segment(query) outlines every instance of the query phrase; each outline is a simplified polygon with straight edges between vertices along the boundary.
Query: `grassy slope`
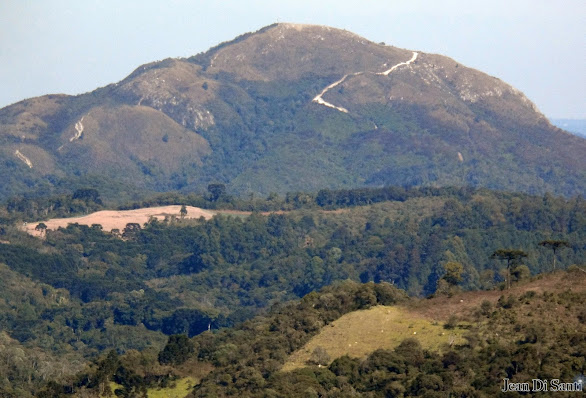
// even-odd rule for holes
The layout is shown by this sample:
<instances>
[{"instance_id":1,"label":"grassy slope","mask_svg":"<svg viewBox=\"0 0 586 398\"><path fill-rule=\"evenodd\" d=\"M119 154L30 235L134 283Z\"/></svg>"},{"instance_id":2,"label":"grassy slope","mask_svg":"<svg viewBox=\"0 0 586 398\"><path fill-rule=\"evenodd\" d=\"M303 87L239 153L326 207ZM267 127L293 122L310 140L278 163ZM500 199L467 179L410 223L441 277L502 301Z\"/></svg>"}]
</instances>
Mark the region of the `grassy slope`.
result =
<instances>
[{"instance_id":1,"label":"grassy slope","mask_svg":"<svg viewBox=\"0 0 586 398\"><path fill-rule=\"evenodd\" d=\"M192 389L194 385L198 383L198 380L192 377L186 377L176 380L170 387L166 388L149 388L147 391L147 398L182 398L186 396ZM110 388L113 393L117 389L121 389L122 386L114 382L110 382Z\"/></svg>"},{"instance_id":2,"label":"grassy slope","mask_svg":"<svg viewBox=\"0 0 586 398\"><path fill-rule=\"evenodd\" d=\"M323 328L322 331L301 348L292 354L284 365L281 371L291 371L306 366L315 348L320 347L324 348L332 360L347 354L352 357L363 358L378 349L393 349L404 339L412 337L420 341L423 348L435 351L440 351L452 342L457 345L465 342L463 337L472 326L482 335L490 335L492 331L485 320L479 321L477 311L483 301L489 301L493 307L498 306L498 300L502 295L517 297L534 293L538 295L569 292L577 293L583 297L586 292L586 271L575 270L571 273L561 272L536 276L531 282L512 287L509 291L478 291L464 292L451 297L443 296L430 299L413 300L404 306L380 306L347 314ZM534 299L531 303L525 302L526 307L517 312L517 323L522 330L521 325L530 325L539 317L544 325L564 325L571 328L585 328L577 322L571 308L565 308L557 305L555 301L550 303ZM443 327L452 316L459 321L455 329L448 330ZM507 337L502 338L513 341L520 336L512 335ZM553 326L551 333L561 333Z\"/></svg>"},{"instance_id":3,"label":"grassy slope","mask_svg":"<svg viewBox=\"0 0 586 398\"><path fill-rule=\"evenodd\" d=\"M197 380L189 377L185 377L176 381L174 386L172 387L161 389L149 389L147 393L149 398L182 398L186 396L192 389L195 384L197 384Z\"/></svg>"},{"instance_id":4,"label":"grassy slope","mask_svg":"<svg viewBox=\"0 0 586 398\"><path fill-rule=\"evenodd\" d=\"M458 343L463 341L462 336L464 329L445 330L442 324L435 321L430 317L423 316L406 308L397 306L377 306L370 309L358 311L347 314L323 328L321 332L309 341L305 346L293 353L283 367L282 371L289 371L299 368L304 367L314 351L318 346L324 348L332 360L345 355L358 358L363 358L377 349L392 349L399 345L403 340L409 337L416 337L425 349L440 350L445 345L449 345L450 341Z\"/></svg>"}]
</instances>

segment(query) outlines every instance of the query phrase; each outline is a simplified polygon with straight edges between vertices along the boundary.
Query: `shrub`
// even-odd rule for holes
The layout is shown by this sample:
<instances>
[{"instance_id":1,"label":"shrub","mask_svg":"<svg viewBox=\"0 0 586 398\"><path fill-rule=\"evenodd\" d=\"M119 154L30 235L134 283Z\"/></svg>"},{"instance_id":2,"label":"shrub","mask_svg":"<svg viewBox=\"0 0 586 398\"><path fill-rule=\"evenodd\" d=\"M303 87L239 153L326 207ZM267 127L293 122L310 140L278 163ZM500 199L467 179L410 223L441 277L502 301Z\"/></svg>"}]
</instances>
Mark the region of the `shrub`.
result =
<instances>
[{"instance_id":1,"label":"shrub","mask_svg":"<svg viewBox=\"0 0 586 398\"><path fill-rule=\"evenodd\" d=\"M330 357L326 350L322 347L321 346L317 346L313 351L311 356L308 362L310 364L326 366L330 361Z\"/></svg>"},{"instance_id":2,"label":"shrub","mask_svg":"<svg viewBox=\"0 0 586 398\"><path fill-rule=\"evenodd\" d=\"M185 335L170 335L168 342L164 348L159 354L158 359L161 364L171 364L178 365L186 361L194 352L194 346L190 339Z\"/></svg>"},{"instance_id":3,"label":"shrub","mask_svg":"<svg viewBox=\"0 0 586 398\"><path fill-rule=\"evenodd\" d=\"M450 330L448 329L453 329L457 326L458 322L458 320L457 316L453 315L452 314L444 325L444 328Z\"/></svg>"},{"instance_id":4,"label":"shrub","mask_svg":"<svg viewBox=\"0 0 586 398\"><path fill-rule=\"evenodd\" d=\"M480 308L481 315L488 316L491 314L493 307L491 302L487 300L485 300L481 303Z\"/></svg>"}]
</instances>

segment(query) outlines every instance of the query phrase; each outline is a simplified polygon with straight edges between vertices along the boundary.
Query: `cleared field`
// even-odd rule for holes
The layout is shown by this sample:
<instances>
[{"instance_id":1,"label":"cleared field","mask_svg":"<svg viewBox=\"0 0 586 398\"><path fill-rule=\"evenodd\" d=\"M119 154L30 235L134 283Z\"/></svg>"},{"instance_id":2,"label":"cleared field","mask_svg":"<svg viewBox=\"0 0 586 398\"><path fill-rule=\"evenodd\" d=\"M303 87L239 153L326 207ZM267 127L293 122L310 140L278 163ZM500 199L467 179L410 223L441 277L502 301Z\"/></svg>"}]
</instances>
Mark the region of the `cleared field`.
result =
<instances>
[{"instance_id":1,"label":"cleared field","mask_svg":"<svg viewBox=\"0 0 586 398\"><path fill-rule=\"evenodd\" d=\"M466 331L459 328L445 330L442 323L436 322L402 307L392 306L377 306L366 310L356 311L345 315L323 328L320 333L309 341L305 346L293 353L283 367L282 371L289 371L306 366L314 350L318 347L325 349L331 360L347 354L352 357L362 358L378 349L391 349L397 346L406 338L416 338L420 342L424 349L441 350L442 346L452 343L457 344L463 342L462 334Z\"/></svg>"},{"instance_id":2,"label":"cleared field","mask_svg":"<svg viewBox=\"0 0 586 398\"><path fill-rule=\"evenodd\" d=\"M167 206L118 211L112 210L99 211L88 215L77 217L54 219L43 221L49 230L56 230L60 227L66 228L68 224L77 223L81 225L88 225L97 224L101 225L104 231L110 231L113 229L118 229L122 231L128 223L137 223L142 225L150 220L152 216L160 221L164 220L166 216L175 217L180 217L180 205ZM201 216L208 220L218 213L212 211L190 206L186 206L187 212L185 219L199 219ZM34 229L41 221L37 222L29 223L23 228L30 234L34 236L41 236L41 232Z\"/></svg>"},{"instance_id":3,"label":"cleared field","mask_svg":"<svg viewBox=\"0 0 586 398\"><path fill-rule=\"evenodd\" d=\"M417 338L424 349L439 351L451 344L461 344L466 342L463 337L474 318L474 314L483 301L489 301L494 307L501 296L509 296L518 297L527 292L542 294L546 292L569 292L580 293L586 290L586 270L578 266L572 272L558 271L550 274L537 276L533 280L519 285L515 285L509 290L476 291L460 293L452 297L442 296L431 299L414 300L403 306L377 306L367 310L356 311L345 315L325 327L303 347L292 354L283 367L282 371L289 371L306 366L314 351L318 347L325 349L331 361L343 355L359 358L363 358L377 349L393 349L405 338ZM564 322L563 312L558 311L554 302L555 310L545 311L542 307L539 311L539 317L553 318L552 324ZM445 329L444 325L452 316L460 320L454 329ZM528 310L529 314L519 315L518 319L525 318L530 322L532 316Z\"/></svg>"},{"instance_id":4,"label":"cleared field","mask_svg":"<svg viewBox=\"0 0 586 398\"><path fill-rule=\"evenodd\" d=\"M70 224L77 224L90 226L94 224L100 224L103 230L108 232L114 229L123 230L128 223L136 223L142 226L152 218L156 218L160 221L164 220L167 216L180 218L181 205L164 206L144 208L131 210L104 210L82 216L65 218L56 218L26 223L22 228L31 235L38 237L42 237L42 231L36 230L37 225L42 222L46 225L48 230L56 230L61 227L65 228ZM437 209L443 205L443 200L435 200L431 201L427 198L413 198L403 202L386 202L352 208L352 212L356 216L349 227L361 226L365 216L373 212L384 212L385 216L392 218L401 218L406 211L410 214L414 213L413 209L417 209L416 213L422 216L431 214L433 209ZM202 216L207 220L217 215L246 218L253 212L247 211L221 209L217 210L209 210L191 206L186 206L187 212L185 219L198 219ZM318 209L319 213L333 217L351 211L347 208L332 210ZM266 216L272 214L295 214L298 210L286 211L264 211L259 213Z\"/></svg>"},{"instance_id":5,"label":"cleared field","mask_svg":"<svg viewBox=\"0 0 586 398\"><path fill-rule=\"evenodd\" d=\"M454 315L462 317L471 315L475 309L479 307L483 301L487 301L495 305L501 296L506 296L511 295L518 296L529 291L539 294L546 292L561 292L569 289L576 292L584 292L586 289L586 267L580 266L575 271L570 273L559 270L553 273L546 274L542 274L532 278L532 280L518 285L514 283L510 290L470 291L466 292L462 292L452 298L445 296L436 297L430 300L415 300L407 305L409 312L414 314L431 319L445 320Z\"/></svg>"}]
</instances>

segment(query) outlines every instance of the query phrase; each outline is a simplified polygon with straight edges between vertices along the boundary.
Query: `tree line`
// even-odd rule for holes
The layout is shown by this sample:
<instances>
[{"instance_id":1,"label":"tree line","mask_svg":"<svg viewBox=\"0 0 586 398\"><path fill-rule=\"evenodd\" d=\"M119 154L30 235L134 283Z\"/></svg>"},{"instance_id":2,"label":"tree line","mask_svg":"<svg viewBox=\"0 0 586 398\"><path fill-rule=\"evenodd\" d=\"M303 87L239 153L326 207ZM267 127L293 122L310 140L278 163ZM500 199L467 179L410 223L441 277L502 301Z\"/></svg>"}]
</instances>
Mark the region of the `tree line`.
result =
<instances>
[{"instance_id":1,"label":"tree line","mask_svg":"<svg viewBox=\"0 0 586 398\"><path fill-rule=\"evenodd\" d=\"M208 221L183 219L167 222L153 220L121 232L122 238L97 226L72 225L55 231L46 231L43 240L36 239L7 224L2 225L0 249L0 260L17 278L42 286L40 291L22 283L21 293L11 293L10 300L18 311L8 310L0 319L0 327L26 348L43 347L54 355L76 355L81 361L113 347L123 351L163 345L167 335L182 334L192 337L204 332L238 324L284 301L296 299L339 281L390 283L416 297L451 291L453 286L465 289L492 289L543 272L573 264L583 265L586 228L586 205L582 198L569 199L472 190L433 191L430 195L414 194L403 201L384 201L366 206L346 207L344 211L331 211L313 204L286 213L265 215L255 212L248 216L218 216ZM507 266L491 257L499 250L520 250L528 255ZM0 290L0 298L7 299L9 290Z\"/></svg>"}]
</instances>

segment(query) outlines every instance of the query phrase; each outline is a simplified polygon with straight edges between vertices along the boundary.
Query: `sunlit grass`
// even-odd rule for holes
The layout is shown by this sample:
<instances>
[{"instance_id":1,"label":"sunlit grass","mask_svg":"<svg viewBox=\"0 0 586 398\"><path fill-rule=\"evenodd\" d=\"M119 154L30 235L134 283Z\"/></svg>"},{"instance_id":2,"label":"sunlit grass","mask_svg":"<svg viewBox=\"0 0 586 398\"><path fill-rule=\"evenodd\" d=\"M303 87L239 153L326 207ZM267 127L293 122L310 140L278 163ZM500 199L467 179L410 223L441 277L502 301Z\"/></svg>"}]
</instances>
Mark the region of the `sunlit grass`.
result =
<instances>
[{"instance_id":1,"label":"sunlit grass","mask_svg":"<svg viewBox=\"0 0 586 398\"><path fill-rule=\"evenodd\" d=\"M191 390L196 383L195 379L191 377L185 377L174 382L174 386L169 388L159 389L148 389L147 393L149 398L184 398Z\"/></svg>"},{"instance_id":2,"label":"sunlit grass","mask_svg":"<svg viewBox=\"0 0 586 398\"><path fill-rule=\"evenodd\" d=\"M289 371L306 366L315 348L320 347L324 348L332 360L347 354L352 357L362 358L378 349L391 349L397 347L405 338L417 338L424 349L439 351L450 344L458 344L464 342L462 335L466 331L462 328L444 329L443 324L410 312L405 308L393 306L377 306L370 309L352 312L343 316L331 324L324 327L319 334L310 340L305 346L293 353L283 367L282 371Z\"/></svg>"},{"instance_id":3,"label":"sunlit grass","mask_svg":"<svg viewBox=\"0 0 586 398\"><path fill-rule=\"evenodd\" d=\"M190 377L185 377L172 382L172 386L167 388L148 388L147 393L148 398L183 398L190 393L192 388L197 382L196 378ZM122 389L122 386L114 382L110 382L110 387L113 394L116 389Z\"/></svg>"}]
</instances>

